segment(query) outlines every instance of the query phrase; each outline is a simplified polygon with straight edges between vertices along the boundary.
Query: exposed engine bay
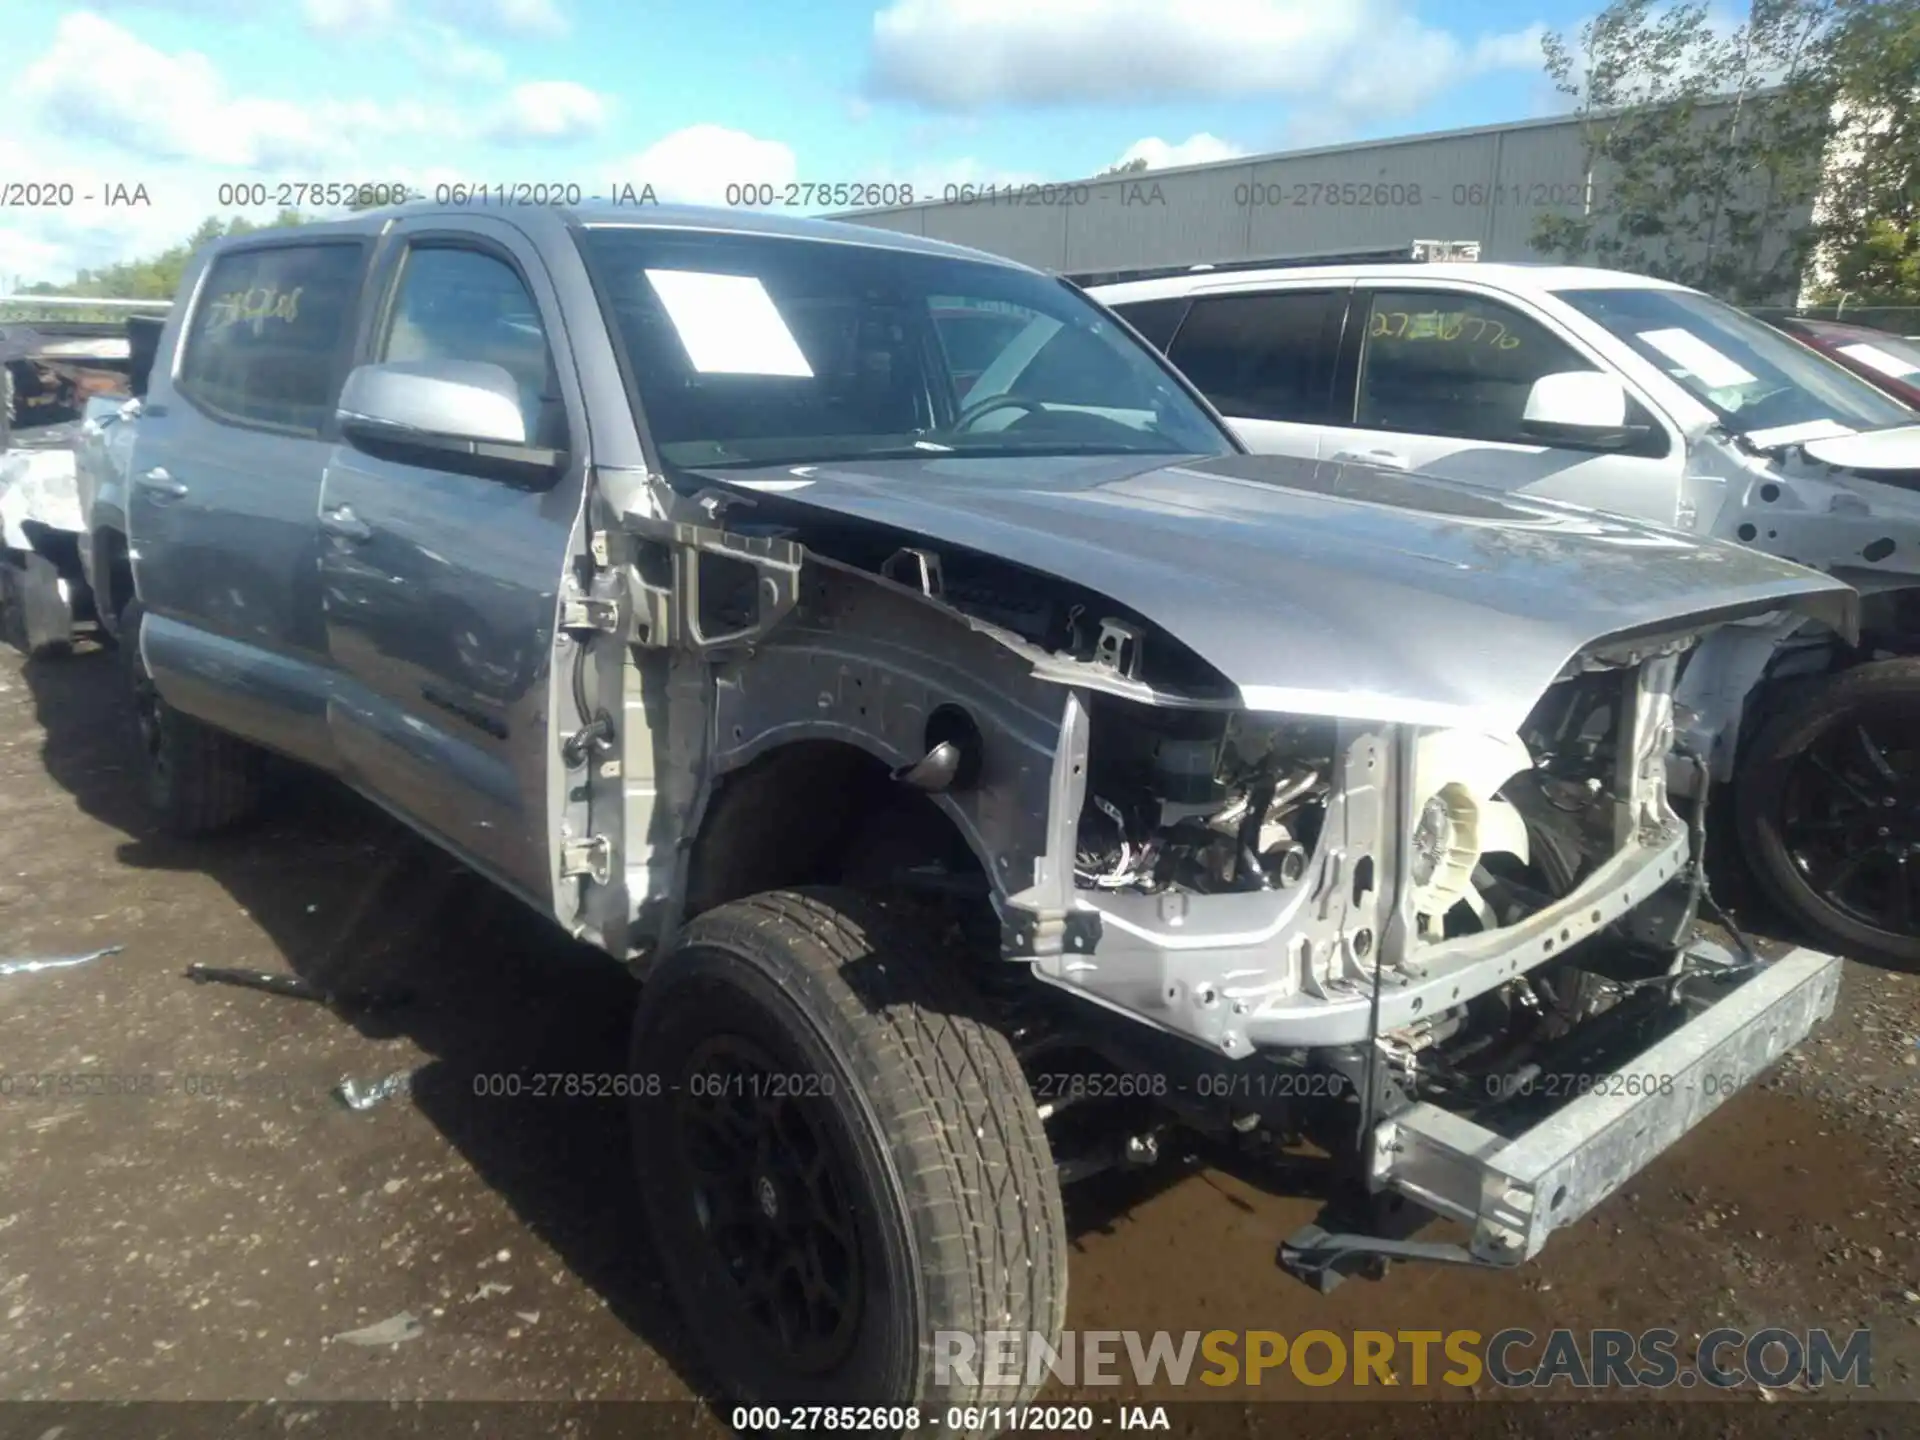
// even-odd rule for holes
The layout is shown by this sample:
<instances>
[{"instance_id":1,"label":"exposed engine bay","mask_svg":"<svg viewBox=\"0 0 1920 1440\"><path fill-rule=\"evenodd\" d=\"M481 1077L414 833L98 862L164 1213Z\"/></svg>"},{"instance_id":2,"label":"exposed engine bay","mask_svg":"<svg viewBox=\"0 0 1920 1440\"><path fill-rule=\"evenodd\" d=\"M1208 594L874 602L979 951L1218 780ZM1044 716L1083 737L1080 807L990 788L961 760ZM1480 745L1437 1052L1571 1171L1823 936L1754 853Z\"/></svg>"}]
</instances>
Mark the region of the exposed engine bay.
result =
<instances>
[{"instance_id":1,"label":"exposed engine bay","mask_svg":"<svg viewBox=\"0 0 1920 1440\"><path fill-rule=\"evenodd\" d=\"M1291 889L1307 880L1336 775L1336 723L1330 720L1146 707L1101 696L1094 705L1087 805L1080 818L1074 881L1083 889L1156 893L1172 889L1204 894ZM1509 925L1563 896L1614 849L1623 672L1599 670L1570 675L1552 688L1519 734L1507 736L1430 729L1415 741L1412 785L1419 800L1409 865L1417 938L1439 940Z\"/></svg>"}]
</instances>

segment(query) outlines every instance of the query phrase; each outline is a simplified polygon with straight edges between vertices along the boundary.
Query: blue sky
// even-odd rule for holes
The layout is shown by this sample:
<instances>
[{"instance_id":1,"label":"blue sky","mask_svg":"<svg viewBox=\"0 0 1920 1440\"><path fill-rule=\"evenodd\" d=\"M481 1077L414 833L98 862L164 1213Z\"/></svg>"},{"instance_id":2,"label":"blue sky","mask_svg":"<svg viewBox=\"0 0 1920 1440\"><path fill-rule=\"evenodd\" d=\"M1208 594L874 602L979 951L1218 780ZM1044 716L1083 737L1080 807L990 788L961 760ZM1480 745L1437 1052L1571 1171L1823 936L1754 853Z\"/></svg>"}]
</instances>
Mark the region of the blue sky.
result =
<instances>
[{"instance_id":1,"label":"blue sky","mask_svg":"<svg viewBox=\"0 0 1920 1440\"><path fill-rule=\"evenodd\" d=\"M904 182L935 192L948 183L1080 178L1136 154L1158 167L1281 149L1524 118L1555 107L1539 58L1541 29L1575 30L1594 0L1181 0L698 0L96 0L90 5L0 0L1 182L73 181L77 197L114 182L145 185L149 204L126 209L93 203L0 209L0 289L156 249L218 210L219 184L239 179L490 183L565 180L602 192L612 183L653 184L661 197L722 203L727 181Z\"/></svg>"}]
</instances>

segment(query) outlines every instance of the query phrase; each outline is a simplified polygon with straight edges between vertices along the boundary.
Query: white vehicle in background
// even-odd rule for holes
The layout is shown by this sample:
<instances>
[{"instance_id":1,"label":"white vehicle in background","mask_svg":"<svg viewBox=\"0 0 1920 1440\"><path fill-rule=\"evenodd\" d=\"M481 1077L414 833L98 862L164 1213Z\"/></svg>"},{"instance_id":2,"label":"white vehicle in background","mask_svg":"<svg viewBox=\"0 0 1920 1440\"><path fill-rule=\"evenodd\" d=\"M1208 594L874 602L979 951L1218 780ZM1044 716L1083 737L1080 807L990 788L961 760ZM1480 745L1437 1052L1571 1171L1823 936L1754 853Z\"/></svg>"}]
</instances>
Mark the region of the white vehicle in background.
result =
<instances>
[{"instance_id":1,"label":"white vehicle in background","mask_svg":"<svg viewBox=\"0 0 1920 1440\"><path fill-rule=\"evenodd\" d=\"M1751 545L1835 574L1863 594L1859 643L1793 617L1725 627L1693 654L1676 697L1690 715L1688 740L1717 780L1732 781L1744 851L1771 893L1796 921L1831 946L1896 964L1920 963L1920 415L1774 327L1686 287L1617 271L1542 265L1395 263L1178 270L1089 291L1167 353L1255 451L1335 461L1357 460L1620 513Z\"/></svg>"},{"instance_id":2,"label":"white vehicle in background","mask_svg":"<svg viewBox=\"0 0 1920 1440\"><path fill-rule=\"evenodd\" d=\"M78 312L164 310L171 302L121 302L32 297L1 302L10 313L41 311L0 326L0 627L32 657L63 653L79 631L91 627L102 641L110 641L116 606L133 592L124 544L114 550L112 537L125 533L124 504L131 435L122 420L137 412L149 363L163 323L159 316L130 313L125 322L70 318Z\"/></svg>"}]
</instances>

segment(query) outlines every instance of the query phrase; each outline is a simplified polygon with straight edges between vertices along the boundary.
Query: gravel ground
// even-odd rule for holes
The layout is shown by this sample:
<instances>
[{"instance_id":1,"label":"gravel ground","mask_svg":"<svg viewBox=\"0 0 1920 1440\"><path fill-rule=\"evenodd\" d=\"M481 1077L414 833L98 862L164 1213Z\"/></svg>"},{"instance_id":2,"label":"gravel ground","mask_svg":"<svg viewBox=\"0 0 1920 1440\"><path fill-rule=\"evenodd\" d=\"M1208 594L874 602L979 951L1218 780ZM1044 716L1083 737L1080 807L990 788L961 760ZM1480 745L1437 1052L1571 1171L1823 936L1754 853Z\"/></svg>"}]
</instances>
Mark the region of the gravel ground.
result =
<instances>
[{"instance_id":1,"label":"gravel ground","mask_svg":"<svg viewBox=\"0 0 1920 1440\"><path fill-rule=\"evenodd\" d=\"M0 1072L128 1076L132 1094L20 1093L0 1097L0 1396L16 1399L690 1400L702 1386L645 1244L618 1101L485 1097L488 1075L621 1069L631 982L355 798L321 781L300 781L262 828L220 843L184 844L156 836L141 811L115 716L115 665L103 654L30 664L0 653L0 956L125 950L76 969L0 979ZM1329 1330L1671 1326L1685 1338L1716 1326L1873 1327L1875 1398L1920 1399L1920 978L1849 964L1839 1013L1807 1045L1518 1273L1407 1266L1319 1297L1272 1265L1277 1242L1317 1210L1314 1196L1195 1162L1073 1193L1072 1328ZM410 1001L365 1013L183 979L192 961L287 971L337 988L404 988ZM412 1093L356 1114L328 1093L344 1075L368 1079L412 1071Z\"/></svg>"}]
</instances>

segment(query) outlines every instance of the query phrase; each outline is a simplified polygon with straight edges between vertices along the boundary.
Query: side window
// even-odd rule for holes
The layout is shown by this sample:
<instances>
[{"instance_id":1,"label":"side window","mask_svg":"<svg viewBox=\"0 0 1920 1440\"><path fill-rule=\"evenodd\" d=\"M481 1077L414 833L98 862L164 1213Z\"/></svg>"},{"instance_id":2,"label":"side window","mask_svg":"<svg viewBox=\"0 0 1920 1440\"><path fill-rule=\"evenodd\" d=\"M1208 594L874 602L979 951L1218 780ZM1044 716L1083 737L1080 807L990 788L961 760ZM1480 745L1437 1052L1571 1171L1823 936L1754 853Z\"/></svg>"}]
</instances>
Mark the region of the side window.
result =
<instances>
[{"instance_id":1,"label":"side window","mask_svg":"<svg viewBox=\"0 0 1920 1440\"><path fill-rule=\"evenodd\" d=\"M1548 374L1597 368L1542 325L1504 304L1476 296L1432 291L1379 292L1372 295L1360 367L1354 423L1358 427L1493 442L1539 444L1520 428L1532 383Z\"/></svg>"},{"instance_id":2,"label":"side window","mask_svg":"<svg viewBox=\"0 0 1920 1440\"><path fill-rule=\"evenodd\" d=\"M1221 296L1196 300L1174 339L1168 356L1224 415L1239 418L1319 424L1330 418L1332 382L1347 294L1343 291L1291 291L1273 294Z\"/></svg>"},{"instance_id":3,"label":"side window","mask_svg":"<svg viewBox=\"0 0 1920 1440\"><path fill-rule=\"evenodd\" d=\"M1141 301L1111 307L1162 353L1166 352L1188 308L1188 300L1183 297Z\"/></svg>"},{"instance_id":4,"label":"side window","mask_svg":"<svg viewBox=\"0 0 1920 1440\"><path fill-rule=\"evenodd\" d=\"M217 420L316 433L330 414L336 399L342 338L353 317L362 252L359 243L278 246L236 251L216 258L201 288L201 296L189 328L176 388L191 402Z\"/></svg>"},{"instance_id":5,"label":"side window","mask_svg":"<svg viewBox=\"0 0 1920 1440\"><path fill-rule=\"evenodd\" d=\"M519 273L503 259L474 249L422 245L408 251L377 359L388 362L451 360L488 362L503 367L518 386L528 443L565 449L565 412L546 334L535 302Z\"/></svg>"}]
</instances>

